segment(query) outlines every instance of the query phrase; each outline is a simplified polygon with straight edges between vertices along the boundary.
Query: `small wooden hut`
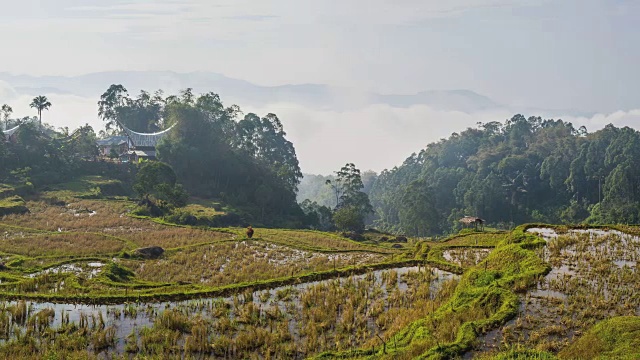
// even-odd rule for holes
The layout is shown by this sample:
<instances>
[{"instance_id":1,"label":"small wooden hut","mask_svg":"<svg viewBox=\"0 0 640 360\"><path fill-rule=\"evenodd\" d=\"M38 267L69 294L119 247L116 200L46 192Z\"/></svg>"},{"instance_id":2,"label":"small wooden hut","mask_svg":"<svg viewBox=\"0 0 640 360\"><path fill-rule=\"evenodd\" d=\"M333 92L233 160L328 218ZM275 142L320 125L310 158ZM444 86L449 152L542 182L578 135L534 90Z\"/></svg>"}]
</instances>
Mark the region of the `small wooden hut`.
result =
<instances>
[{"instance_id":1,"label":"small wooden hut","mask_svg":"<svg viewBox=\"0 0 640 360\"><path fill-rule=\"evenodd\" d=\"M479 229L482 231L484 230L484 226L485 220L482 219L477 217L470 216L466 216L459 220L459 221L464 224L465 227L469 227L474 226L475 230L478 231Z\"/></svg>"}]
</instances>

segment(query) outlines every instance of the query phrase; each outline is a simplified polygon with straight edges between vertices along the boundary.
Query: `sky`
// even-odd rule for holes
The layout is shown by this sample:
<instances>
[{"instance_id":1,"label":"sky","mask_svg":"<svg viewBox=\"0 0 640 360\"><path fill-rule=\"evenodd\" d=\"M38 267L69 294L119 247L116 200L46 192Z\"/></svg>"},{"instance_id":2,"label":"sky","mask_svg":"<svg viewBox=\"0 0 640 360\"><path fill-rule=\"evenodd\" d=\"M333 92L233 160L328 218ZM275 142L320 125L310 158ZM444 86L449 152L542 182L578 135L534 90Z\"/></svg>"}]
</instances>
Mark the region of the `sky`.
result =
<instances>
[{"instance_id":1,"label":"sky","mask_svg":"<svg viewBox=\"0 0 640 360\"><path fill-rule=\"evenodd\" d=\"M311 109L295 103L281 102L267 105L239 104L244 109L264 113L277 112L295 145L304 171L327 173L351 160L364 169L380 170L401 163L403 159L431 142L482 121L503 120L512 116L514 108L566 109L565 119L594 131L610 122L640 128L640 45L640 0L289 0L39 0L23 0L4 3L0 18L0 71L16 74L73 76L112 70L169 70L179 72L209 71L261 85L318 83L386 94L410 94L425 90L470 89L504 105L505 109L482 112L441 111L424 106L400 108L368 103L357 109L340 110ZM57 95L49 116L56 126L96 123L95 99ZM0 102L11 100L16 113L29 113L28 100L9 84L0 84ZM575 114L592 113L588 118Z\"/></svg>"}]
</instances>

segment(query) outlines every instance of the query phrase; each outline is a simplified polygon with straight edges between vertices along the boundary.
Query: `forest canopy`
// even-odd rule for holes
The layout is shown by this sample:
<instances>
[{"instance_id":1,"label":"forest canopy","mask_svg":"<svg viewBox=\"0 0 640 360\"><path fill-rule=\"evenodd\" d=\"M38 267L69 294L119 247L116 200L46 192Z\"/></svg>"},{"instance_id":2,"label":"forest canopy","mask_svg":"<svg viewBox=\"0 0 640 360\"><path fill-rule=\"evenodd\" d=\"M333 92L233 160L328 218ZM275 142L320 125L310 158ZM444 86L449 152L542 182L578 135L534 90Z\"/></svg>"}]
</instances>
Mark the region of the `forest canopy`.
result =
<instances>
[{"instance_id":1,"label":"forest canopy","mask_svg":"<svg viewBox=\"0 0 640 360\"><path fill-rule=\"evenodd\" d=\"M274 114L243 114L238 106L225 106L216 93L194 94L190 88L166 98L161 90L151 93L143 91L133 98L122 85L111 85L98 101L99 114L107 127L97 135L89 125L73 131L40 124L42 112L52 105L43 97L36 117L12 118L12 108L5 104L1 110L4 128L22 123L12 136L0 142L0 182L28 190L90 173L105 173L104 167L94 167L98 155L96 138L122 133L123 125L137 132L151 132L173 128L157 145L157 158L175 170L176 180L192 197L216 200L231 206L246 220L270 226L331 228L335 226L335 213L341 211L341 222L355 224L351 219L358 219L357 226L343 226L361 231L364 224L381 230L420 236L449 233L459 230L463 216L481 217L490 225L507 228L525 222L606 224L608 223L640 223L640 132L628 127L620 128L610 125L592 134L565 121L516 115L504 122L481 123L428 146L407 158L401 165L377 174L367 171L358 174L358 188L349 199L363 199L353 204L335 194L340 174L303 178L293 144L288 140L280 119ZM136 168L122 164L123 179L134 179Z\"/></svg>"},{"instance_id":2,"label":"forest canopy","mask_svg":"<svg viewBox=\"0 0 640 360\"><path fill-rule=\"evenodd\" d=\"M381 229L422 236L445 233L460 229L459 219L468 215L481 217L491 224L506 226L529 222L564 223L640 223L640 133L628 127L617 128L611 125L591 134L584 128L577 129L569 122L517 115L503 123L489 122L452 135L407 158L402 165L380 173L368 194L376 214L373 225Z\"/></svg>"}]
</instances>

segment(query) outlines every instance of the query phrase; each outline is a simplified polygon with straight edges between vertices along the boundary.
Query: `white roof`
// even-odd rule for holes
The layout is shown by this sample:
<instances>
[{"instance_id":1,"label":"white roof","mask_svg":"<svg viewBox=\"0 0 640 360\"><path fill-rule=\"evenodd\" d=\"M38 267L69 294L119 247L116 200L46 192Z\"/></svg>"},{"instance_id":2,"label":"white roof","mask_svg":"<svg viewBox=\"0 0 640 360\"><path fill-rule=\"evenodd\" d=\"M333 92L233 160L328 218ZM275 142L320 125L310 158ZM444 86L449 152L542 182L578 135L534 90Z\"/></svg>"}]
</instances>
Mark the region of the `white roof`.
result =
<instances>
[{"instance_id":1,"label":"white roof","mask_svg":"<svg viewBox=\"0 0 640 360\"><path fill-rule=\"evenodd\" d=\"M160 132L154 133L139 133L129 129L123 126L124 131L126 132L134 146L137 147L155 147L160 140L175 126L175 124L167 129Z\"/></svg>"}]
</instances>

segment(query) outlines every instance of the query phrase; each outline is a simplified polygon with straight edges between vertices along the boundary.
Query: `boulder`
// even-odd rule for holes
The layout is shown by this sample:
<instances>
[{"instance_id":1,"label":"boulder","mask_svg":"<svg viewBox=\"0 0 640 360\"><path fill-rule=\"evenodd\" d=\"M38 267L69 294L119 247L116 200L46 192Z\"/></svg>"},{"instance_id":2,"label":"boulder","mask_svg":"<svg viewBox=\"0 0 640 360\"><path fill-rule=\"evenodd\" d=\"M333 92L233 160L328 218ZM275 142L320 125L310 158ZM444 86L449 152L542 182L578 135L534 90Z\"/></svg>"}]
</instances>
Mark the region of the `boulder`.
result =
<instances>
[{"instance_id":1,"label":"boulder","mask_svg":"<svg viewBox=\"0 0 640 360\"><path fill-rule=\"evenodd\" d=\"M139 257L141 257L145 259L155 259L159 258L163 254L165 250L161 247L157 246L153 246L149 247L141 248L134 250L134 254Z\"/></svg>"},{"instance_id":2,"label":"boulder","mask_svg":"<svg viewBox=\"0 0 640 360\"><path fill-rule=\"evenodd\" d=\"M400 249L403 248L402 245L395 243L397 244L394 244L393 243L392 248L396 249Z\"/></svg>"},{"instance_id":3,"label":"boulder","mask_svg":"<svg viewBox=\"0 0 640 360\"><path fill-rule=\"evenodd\" d=\"M404 236L397 236L394 240L395 243L407 243L407 238Z\"/></svg>"}]
</instances>

